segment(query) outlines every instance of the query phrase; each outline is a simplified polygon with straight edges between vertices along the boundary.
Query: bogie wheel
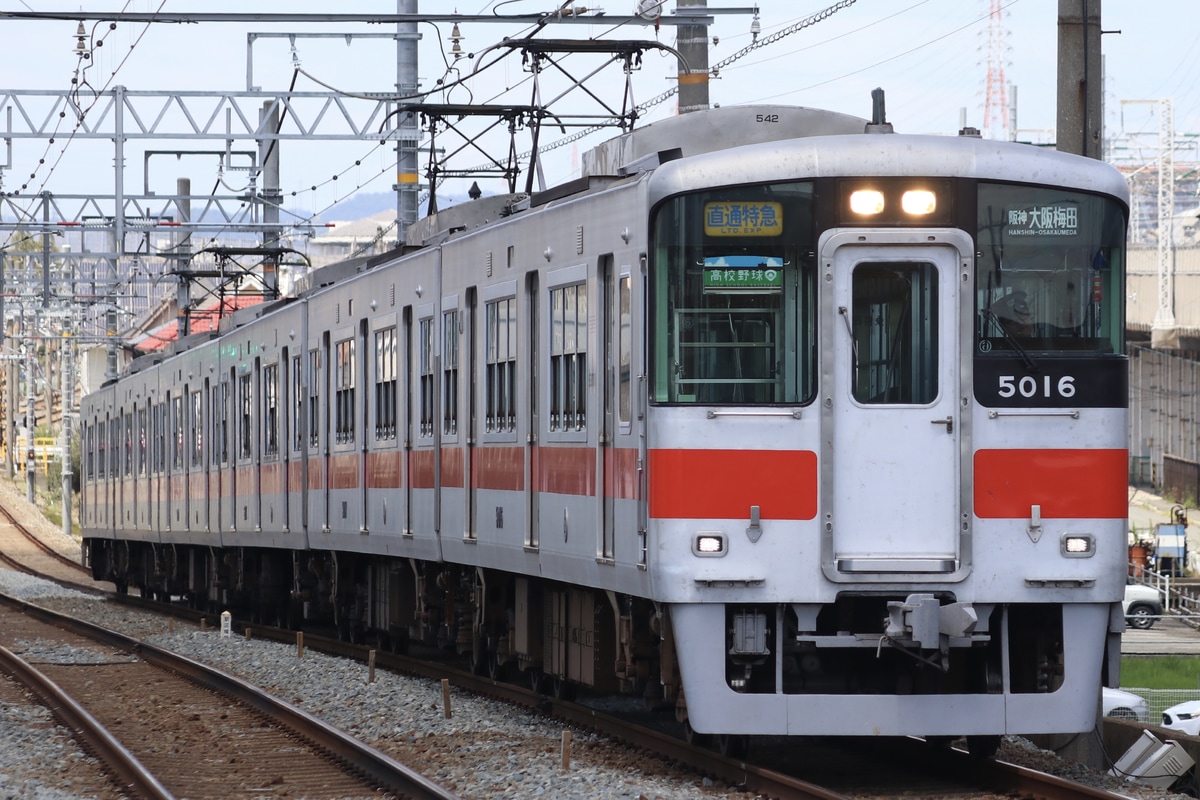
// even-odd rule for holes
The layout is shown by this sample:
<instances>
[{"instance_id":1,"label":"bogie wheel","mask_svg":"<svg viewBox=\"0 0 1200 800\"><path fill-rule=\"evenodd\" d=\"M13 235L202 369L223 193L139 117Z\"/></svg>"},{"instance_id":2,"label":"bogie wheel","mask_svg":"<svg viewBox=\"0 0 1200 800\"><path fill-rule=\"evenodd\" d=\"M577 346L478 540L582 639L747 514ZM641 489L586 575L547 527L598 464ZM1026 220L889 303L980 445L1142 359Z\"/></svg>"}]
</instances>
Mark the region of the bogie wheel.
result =
<instances>
[{"instance_id":1,"label":"bogie wheel","mask_svg":"<svg viewBox=\"0 0 1200 800\"><path fill-rule=\"evenodd\" d=\"M1000 735L979 735L975 736L967 736L967 745L968 751L973 758L980 759L992 758L999 749L1000 741Z\"/></svg>"},{"instance_id":2,"label":"bogie wheel","mask_svg":"<svg viewBox=\"0 0 1200 800\"><path fill-rule=\"evenodd\" d=\"M692 727L688 721L684 721L684 733L685 739L690 745L702 747L707 746L710 740L710 735L697 732Z\"/></svg>"},{"instance_id":3,"label":"bogie wheel","mask_svg":"<svg viewBox=\"0 0 1200 800\"><path fill-rule=\"evenodd\" d=\"M555 676L551 680L551 691L554 699L568 701L573 699L574 695L574 688L570 681L563 677Z\"/></svg>"},{"instance_id":4,"label":"bogie wheel","mask_svg":"<svg viewBox=\"0 0 1200 800\"><path fill-rule=\"evenodd\" d=\"M488 677L497 682L505 682L508 678L508 671L506 663L501 662L497 653L490 653L488 659Z\"/></svg>"},{"instance_id":5,"label":"bogie wheel","mask_svg":"<svg viewBox=\"0 0 1200 800\"><path fill-rule=\"evenodd\" d=\"M727 758L736 759L744 758L749 753L749 737L741 734L718 734L713 737L716 749L719 754Z\"/></svg>"}]
</instances>

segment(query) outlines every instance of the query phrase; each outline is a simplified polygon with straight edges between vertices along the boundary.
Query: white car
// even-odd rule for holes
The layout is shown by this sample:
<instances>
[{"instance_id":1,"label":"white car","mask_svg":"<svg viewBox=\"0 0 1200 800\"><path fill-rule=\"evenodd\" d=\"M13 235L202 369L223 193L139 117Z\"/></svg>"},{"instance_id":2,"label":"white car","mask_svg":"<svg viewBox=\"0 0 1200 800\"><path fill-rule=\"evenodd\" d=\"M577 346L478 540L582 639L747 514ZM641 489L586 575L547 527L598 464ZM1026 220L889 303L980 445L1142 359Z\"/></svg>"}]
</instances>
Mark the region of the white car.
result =
<instances>
[{"instance_id":1,"label":"white car","mask_svg":"<svg viewBox=\"0 0 1200 800\"><path fill-rule=\"evenodd\" d=\"M1125 587L1123 603L1124 615L1129 626L1140 629L1149 629L1161 615L1163 610L1161 598L1158 590L1153 587L1144 584L1128 582Z\"/></svg>"},{"instance_id":2,"label":"white car","mask_svg":"<svg viewBox=\"0 0 1200 800\"><path fill-rule=\"evenodd\" d=\"M1136 694L1119 689L1102 687L1102 711L1104 716L1145 722L1149 721L1149 708L1147 700Z\"/></svg>"},{"instance_id":3,"label":"white car","mask_svg":"<svg viewBox=\"0 0 1200 800\"><path fill-rule=\"evenodd\" d=\"M1162 714L1162 726L1166 728L1194 736L1200 735L1200 700L1192 700L1177 704L1166 709Z\"/></svg>"}]
</instances>

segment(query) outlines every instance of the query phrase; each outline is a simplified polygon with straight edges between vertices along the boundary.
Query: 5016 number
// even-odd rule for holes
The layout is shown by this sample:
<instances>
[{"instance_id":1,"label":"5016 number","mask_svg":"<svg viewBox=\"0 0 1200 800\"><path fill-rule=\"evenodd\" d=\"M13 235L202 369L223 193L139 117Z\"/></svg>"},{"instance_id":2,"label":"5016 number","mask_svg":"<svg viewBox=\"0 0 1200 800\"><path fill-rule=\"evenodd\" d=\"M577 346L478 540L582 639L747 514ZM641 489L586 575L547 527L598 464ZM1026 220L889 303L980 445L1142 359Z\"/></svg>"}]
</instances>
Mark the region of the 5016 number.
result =
<instances>
[{"instance_id":1,"label":"5016 number","mask_svg":"<svg viewBox=\"0 0 1200 800\"><path fill-rule=\"evenodd\" d=\"M1043 376L1039 378L1032 376L1026 376L1018 377L1010 375L1001 375L999 379L998 395L1003 398L1011 398L1019 395L1024 398L1032 398L1036 397L1049 398L1056 397L1069 398L1074 396L1076 392L1075 380L1074 376L1062 376L1056 380L1050 376Z\"/></svg>"}]
</instances>

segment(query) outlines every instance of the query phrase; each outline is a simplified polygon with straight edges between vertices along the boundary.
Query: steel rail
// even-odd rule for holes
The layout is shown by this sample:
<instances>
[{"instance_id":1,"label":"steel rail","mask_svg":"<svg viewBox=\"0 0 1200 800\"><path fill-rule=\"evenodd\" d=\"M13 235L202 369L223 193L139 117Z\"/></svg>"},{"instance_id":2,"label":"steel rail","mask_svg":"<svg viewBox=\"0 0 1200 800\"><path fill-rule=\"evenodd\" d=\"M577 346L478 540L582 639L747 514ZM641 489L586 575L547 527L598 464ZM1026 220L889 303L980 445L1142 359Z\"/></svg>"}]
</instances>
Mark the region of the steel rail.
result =
<instances>
[{"instance_id":1,"label":"steel rail","mask_svg":"<svg viewBox=\"0 0 1200 800\"><path fill-rule=\"evenodd\" d=\"M106 768L124 783L120 788L148 800L175 800L175 796L156 779L154 775L97 720L49 678L7 648L0 646L0 671L7 673L40 698L41 702L101 760Z\"/></svg>"},{"instance_id":2,"label":"steel rail","mask_svg":"<svg viewBox=\"0 0 1200 800\"><path fill-rule=\"evenodd\" d=\"M281 726L295 733L390 790L415 800L461 800L458 796L389 756L281 699L263 692L251 684L233 675L132 637L1 594L0 603L19 609L32 617L123 651L133 653L148 663L180 674L199 684L230 697L261 712Z\"/></svg>"},{"instance_id":3,"label":"steel rail","mask_svg":"<svg viewBox=\"0 0 1200 800\"><path fill-rule=\"evenodd\" d=\"M90 577L90 572L81 564L65 556L47 544L34 534L22 523L16 517L6 506L0 506L0 515L6 520L44 553L59 562ZM11 559L4 557L5 563L12 563Z\"/></svg>"}]
</instances>

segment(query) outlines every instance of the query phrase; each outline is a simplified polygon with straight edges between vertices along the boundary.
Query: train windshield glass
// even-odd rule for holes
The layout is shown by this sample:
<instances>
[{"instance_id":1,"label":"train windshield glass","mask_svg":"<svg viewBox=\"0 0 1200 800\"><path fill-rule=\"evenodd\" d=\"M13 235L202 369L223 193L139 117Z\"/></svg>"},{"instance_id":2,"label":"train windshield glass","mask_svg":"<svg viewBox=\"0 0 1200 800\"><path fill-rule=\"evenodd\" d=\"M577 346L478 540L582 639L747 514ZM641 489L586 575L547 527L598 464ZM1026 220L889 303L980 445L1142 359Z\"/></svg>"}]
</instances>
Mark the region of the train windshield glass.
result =
<instances>
[{"instance_id":1,"label":"train windshield glass","mask_svg":"<svg viewBox=\"0 0 1200 800\"><path fill-rule=\"evenodd\" d=\"M1125 218L1121 205L1112 199L1054 188L981 183L978 192L977 244L980 257L977 264L976 319L977 347L980 353L1032 352L1047 354L1122 353L1124 348Z\"/></svg>"},{"instance_id":2,"label":"train windshield glass","mask_svg":"<svg viewBox=\"0 0 1200 800\"><path fill-rule=\"evenodd\" d=\"M653 308L653 400L660 402L718 404L802 403L811 400L815 378L815 285L812 266L802 262L802 254L813 249L812 183L794 183L721 189L673 198L658 208L655 215L651 284Z\"/></svg>"}]
</instances>

